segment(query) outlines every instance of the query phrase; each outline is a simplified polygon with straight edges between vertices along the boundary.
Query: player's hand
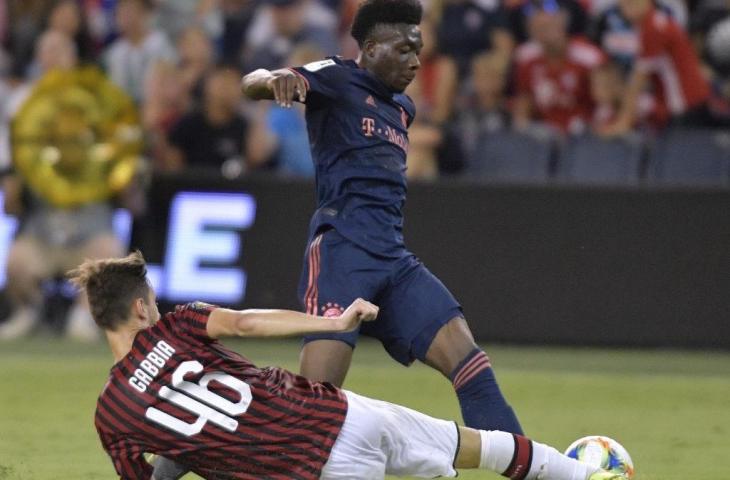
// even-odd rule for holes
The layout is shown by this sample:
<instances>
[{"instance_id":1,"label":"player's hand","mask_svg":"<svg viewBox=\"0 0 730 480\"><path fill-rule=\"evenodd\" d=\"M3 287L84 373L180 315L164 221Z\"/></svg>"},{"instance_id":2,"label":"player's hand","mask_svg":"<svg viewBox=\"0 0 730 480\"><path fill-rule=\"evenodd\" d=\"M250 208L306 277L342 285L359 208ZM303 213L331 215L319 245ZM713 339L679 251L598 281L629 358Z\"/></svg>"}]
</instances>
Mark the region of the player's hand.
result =
<instances>
[{"instance_id":1,"label":"player's hand","mask_svg":"<svg viewBox=\"0 0 730 480\"><path fill-rule=\"evenodd\" d=\"M275 102L280 106L286 108L290 108L296 96L300 102L304 103L306 96L306 81L300 76L287 69L281 69L271 72L272 76L267 82L267 86L273 94Z\"/></svg>"},{"instance_id":2,"label":"player's hand","mask_svg":"<svg viewBox=\"0 0 730 480\"><path fill-rule=\"evenodd\" d=\"M365 300L358 298L342 313L338 319L342 331L349 331L355 329L362 321L372 321L376 319L379 311L379 307Z\"/></svg>"}]
</instances>

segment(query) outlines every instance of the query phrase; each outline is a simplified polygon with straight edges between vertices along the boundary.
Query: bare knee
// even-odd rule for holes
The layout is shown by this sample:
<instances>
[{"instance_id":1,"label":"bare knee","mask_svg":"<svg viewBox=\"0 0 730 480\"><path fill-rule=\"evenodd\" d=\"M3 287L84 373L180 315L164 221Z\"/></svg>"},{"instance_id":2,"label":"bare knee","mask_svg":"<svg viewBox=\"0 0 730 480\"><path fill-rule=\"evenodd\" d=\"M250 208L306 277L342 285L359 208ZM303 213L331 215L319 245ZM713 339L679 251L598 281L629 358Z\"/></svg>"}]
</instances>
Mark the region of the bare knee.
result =
<instances>
[{"instance_id":1,"label":"bare knee","mask_svg":"<svg viewBox=\"0 0 730 480\"><path fill-rule=\"evenodd\" d=\"M425 363L430 366L438 370L444 375L448 377L465 357L477 347L472 334L464 318L459 317L455 317L442 327L437 333L426 354Z\"/></svg>"},{"instance_id":2,"label":"bare knee","mask_svg":"<svg viewBox=\"0 0 730 480\"><path fill-rule=\"evenodd\" d=\"M338 340L315 340L305 344L300 353L300 374L305 377L313 381L322 382L328 382L338 386L342 386L350 366L353 352L353 348L346 343Z\"/></svg>"},{"instance_id":3,"label":"bare knee","mask_svg":"<svg viewBox=\"0 0 730 480\"><path fill-rule=\"evenodd\" d=\"M45 257L42 251L31 238L18 237L9 250L6 268L8 291L14 302L25 303L41 301L40 282L48 276Z\"/></svg>"}]
</instances>

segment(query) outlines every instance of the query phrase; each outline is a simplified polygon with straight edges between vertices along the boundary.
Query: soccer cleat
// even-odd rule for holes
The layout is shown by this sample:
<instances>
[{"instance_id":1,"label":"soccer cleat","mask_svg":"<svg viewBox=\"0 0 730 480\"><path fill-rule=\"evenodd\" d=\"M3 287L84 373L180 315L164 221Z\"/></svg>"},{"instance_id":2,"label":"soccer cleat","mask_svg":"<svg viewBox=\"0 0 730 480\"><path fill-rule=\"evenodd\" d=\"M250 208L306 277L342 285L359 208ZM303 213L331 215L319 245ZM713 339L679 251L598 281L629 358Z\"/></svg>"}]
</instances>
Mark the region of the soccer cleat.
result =
<instances>
[{"instance_id":1,"label":"soccer cleat","mask_svg":"<svg viewBox=\"0 0 730 480\"><path fill-rule=\"evenodd\" d=\"M590 476L587 480L628 480L628 477L622 474L603 471L598 471Z\"/></svg>"}]
</instances>

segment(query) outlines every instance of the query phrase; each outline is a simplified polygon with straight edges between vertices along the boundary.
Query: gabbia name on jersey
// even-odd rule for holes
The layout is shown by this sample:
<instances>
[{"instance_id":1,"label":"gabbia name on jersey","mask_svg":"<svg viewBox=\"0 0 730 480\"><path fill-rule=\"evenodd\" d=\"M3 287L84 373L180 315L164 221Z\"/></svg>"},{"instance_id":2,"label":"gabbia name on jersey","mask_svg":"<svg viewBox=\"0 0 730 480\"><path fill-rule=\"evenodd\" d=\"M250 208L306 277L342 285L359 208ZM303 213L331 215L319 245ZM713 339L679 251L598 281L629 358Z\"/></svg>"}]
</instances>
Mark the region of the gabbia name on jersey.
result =
<instances>
[{"instance_id":1,"label":"gabbia name on jersey","mask_svg":"<svg viewBox=\"0 0 730 480\"><path fill-rule=\"evenodd\" d=\"M140 364L140 368L135 369L133 376L129 377L129 384L141 392L145 392L148 386L158 374L165 364L171 357L175 353L175 349L168 344L164 340L160 340L146 356L144 360Z\"/></svg>"}]
</instances>

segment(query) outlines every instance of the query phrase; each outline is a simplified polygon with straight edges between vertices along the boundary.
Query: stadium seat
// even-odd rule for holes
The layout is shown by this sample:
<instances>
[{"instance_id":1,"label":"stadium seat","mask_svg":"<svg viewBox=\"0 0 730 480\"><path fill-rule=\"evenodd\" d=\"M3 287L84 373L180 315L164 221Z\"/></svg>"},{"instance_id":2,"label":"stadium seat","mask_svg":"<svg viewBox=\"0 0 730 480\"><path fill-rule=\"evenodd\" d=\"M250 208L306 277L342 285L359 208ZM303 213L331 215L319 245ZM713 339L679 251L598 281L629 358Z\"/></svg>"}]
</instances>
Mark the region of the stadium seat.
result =
<instances>
[{"instance_id":1,"label":"stadium seat","mask_svg":"<svg viewBox=\"0 0 730 480\"><path fill-rule=\"evenodd\" d=\"M607 140L591 135L585 135L571 138L563 148L558 160L557 173L558 178L564 182L587 184L626 185L638 184L639 179L643 148L641 141L634 137Z\"/></svg>"},{"instance_id":2,"label":"stadium seat","mask_svg":"<svg viewBox=\"0 0 730 480\"><path fill-rule=\"evenodd\" d=\"M502 131L488 134L479 139L476 151L479 152L478 160L474 161L467 169L467 174L475 178L500 182L531 183L542 183L548 181L553 146L550 138L508 131Z\"/></svg>"},{"instance_id":3,"label":"stadium seat","mask_svg":"<svg viewBox=\"0 0 730 480\"><path fill-rule=\"evenodd\" d=\"M672 129L657 139L650 153L649 162L648 178L652 183L667 185L685 185L728 186L728 171L730 167L730 133L717 131L690 129Z\"/></svg>"}]
</instances>

